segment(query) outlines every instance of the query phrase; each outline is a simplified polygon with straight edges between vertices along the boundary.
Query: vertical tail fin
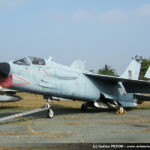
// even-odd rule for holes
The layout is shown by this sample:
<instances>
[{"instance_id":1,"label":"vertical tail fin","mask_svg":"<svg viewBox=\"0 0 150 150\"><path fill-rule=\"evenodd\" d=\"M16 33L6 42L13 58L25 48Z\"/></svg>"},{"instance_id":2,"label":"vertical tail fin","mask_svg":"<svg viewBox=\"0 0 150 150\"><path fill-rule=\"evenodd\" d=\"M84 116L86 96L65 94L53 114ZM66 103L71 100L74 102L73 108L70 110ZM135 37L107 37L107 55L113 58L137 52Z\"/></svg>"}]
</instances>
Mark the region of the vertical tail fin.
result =
<instances>
[{"instance_id":1,"label":"vertical tail fin","mask_svg":"<svg viewBox=\"0 0 150 150\"><path fill-rule=\"evenodd\" d=\"M131 79L138 80L141 66L142 58L142 56L140 56L136 55L134 58L133 57L131 62L125 71L121 76L121 78Z\"/></svg>"},{"instance_id":2,"label":"vertical tail fin","mask_svg":"<svg viewBox=\"0 0 150 150\"><path fill-rule=\"evenodd\" d=\"M85 70L85 62L81 60L75 60L70 67L73 69L81 70Z\"/></svg>"},{"instance_id":3,"label":"vertical tail fin","mask_svg":"<svg viewBox=\"0 0 150 150\"><path fill-rule=\"evenodd\" d=\"M149 67L144 77L147 78L149 78L150 80L150 67Z\"/></svg>"}]
</instances>

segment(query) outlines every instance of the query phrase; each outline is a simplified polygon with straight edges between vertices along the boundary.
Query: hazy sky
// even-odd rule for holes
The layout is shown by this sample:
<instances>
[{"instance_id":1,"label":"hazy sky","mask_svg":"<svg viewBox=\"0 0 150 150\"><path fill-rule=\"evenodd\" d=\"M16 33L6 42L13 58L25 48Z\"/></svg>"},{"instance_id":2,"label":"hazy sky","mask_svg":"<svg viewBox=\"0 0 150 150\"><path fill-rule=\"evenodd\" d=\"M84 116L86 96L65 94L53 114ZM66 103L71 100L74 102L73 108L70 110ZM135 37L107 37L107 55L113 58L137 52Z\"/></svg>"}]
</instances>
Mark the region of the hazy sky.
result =
<instances>
[{"instance_id":1,"label":"hazy sky","mask_svg":"<svg viewBox=\"0 0 150 150\"><path fill-rule=\"evenodd\" d=\"M46 58L50 56L53 57L53 61L67 65L71 64L74 59L81 59L86 61L86 68L97 70L107 64L115 68L118 73L122 73L122 72L130 62L131 58L137 54L144 56L142 57L150 58L150 0L0 0L0 61L5 61L24 56L38 56Z\"/></svg>"}]
</instances>

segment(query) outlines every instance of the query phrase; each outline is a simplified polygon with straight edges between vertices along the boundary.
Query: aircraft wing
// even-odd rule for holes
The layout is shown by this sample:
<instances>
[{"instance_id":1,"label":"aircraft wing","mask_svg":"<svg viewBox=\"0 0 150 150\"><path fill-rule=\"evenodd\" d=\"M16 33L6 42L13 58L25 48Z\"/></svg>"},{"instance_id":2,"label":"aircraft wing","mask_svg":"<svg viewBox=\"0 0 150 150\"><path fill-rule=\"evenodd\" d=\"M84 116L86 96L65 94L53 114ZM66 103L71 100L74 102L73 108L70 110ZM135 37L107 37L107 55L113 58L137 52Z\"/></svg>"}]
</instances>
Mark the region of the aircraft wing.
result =
<instances>
[{"instance_id":1,"label":"aircraft wing","mask_svg":"<svg viewBox=\"0 0 150 150\"><path fill-rule=\"evenodd\" d=\"M16 90L9 89L3 88L0 89L0 94L16 94Z\"/></svg>"},{"instance_id":2,"label":"aircraft wing","mask_svg":"<svg viewBox=\"0 0 150 150\"><path fill-rule=\"evenodd\" d=\"M139 100L144 101L150 101L150 95L146 95L137 93L138 94L134 94L134 97Z\"/></svg>"},{"instance_id":3,"label":"aircraft wing","mask_svg":"<svg viewBox=\"0 0 150 150\"><path fill-rule=\"evenodd\" d=\"M124 86L126 90L126 92L131 93L150 93L150 82L149 82L142 80L134 80L122 78L113 76L102 75L98 74L90 73L84 73L85 76L86 74L86 76L96 80L98 81L99 80L104 81L108 83L108 82L113 84L117 84L118 82L122 82L122 83Z\"/></svg>"},{"instance_id":4,"label":"aircraft wing","mask_svg":"<svg viewBox=\"0 0 150 150\"><path fill-rule=\"evenodd\" d=\"M15 95L17 91L15 90L3 88L1 88L0 91L0 102L13 102L18 101L22 99L20 96Z\"/></svg>"}]
</instances>

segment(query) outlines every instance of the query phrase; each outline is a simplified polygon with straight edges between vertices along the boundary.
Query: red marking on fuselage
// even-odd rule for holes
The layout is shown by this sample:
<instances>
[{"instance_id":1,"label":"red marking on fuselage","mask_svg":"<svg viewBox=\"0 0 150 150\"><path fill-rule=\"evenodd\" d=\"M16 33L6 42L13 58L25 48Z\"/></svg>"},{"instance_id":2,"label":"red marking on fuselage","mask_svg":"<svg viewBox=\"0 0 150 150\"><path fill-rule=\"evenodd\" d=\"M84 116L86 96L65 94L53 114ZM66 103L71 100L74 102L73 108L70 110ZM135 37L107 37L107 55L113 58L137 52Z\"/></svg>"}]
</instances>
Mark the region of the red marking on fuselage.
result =
<instances>
[{"instance_id":1,"label":"red marking on fuselage","mask_svg":"<svg viewBox=\"0 0 150 150\"><path fill-rule=\"evenodd\" d=\"M50 76L48 72L44 70L42 71L46 74L49 79L50 77Z\"/></svg>"},{"instance_id":2,"label":"red marking on fuselage","mask_svg":"<svg viewBox=\"0 0 150 150\"><path fill-rule=\"evenodd\" d=\"M18 76L13 74L13 76L19 79L24 81L25 83L12 84L12 86L15 85L26 85L31 84L31 83L22 78Z\"/></svg>"}]
</instances>

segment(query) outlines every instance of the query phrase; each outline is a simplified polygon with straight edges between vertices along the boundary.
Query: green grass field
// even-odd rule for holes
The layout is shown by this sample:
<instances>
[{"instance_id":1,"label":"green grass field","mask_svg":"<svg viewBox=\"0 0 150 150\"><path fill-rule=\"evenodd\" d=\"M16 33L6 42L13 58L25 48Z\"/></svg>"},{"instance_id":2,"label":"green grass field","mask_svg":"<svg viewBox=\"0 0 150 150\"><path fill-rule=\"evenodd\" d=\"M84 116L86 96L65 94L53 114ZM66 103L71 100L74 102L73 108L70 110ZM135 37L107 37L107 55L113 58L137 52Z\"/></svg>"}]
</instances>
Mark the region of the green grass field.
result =
<instances>
[{"instance_id":1,"label":"green grass field","mask_svg":"<svg viewBox=\"0 0 150 150\"><path fill-rule=\"evenodd\" d=\"M0 111L3 110L11 109L18 110L28 110L38 108L44 105L45 105L46 101L47 100L43 99L43 96L39 95L24 93L18 93L16 94L20 96L24 99L23 100L15 102L4 103L0 103ZM77 101L68 100L64 101L65 100L61 101L52 100L51 102L51 106L56 109L63 109L80 108L83 102Z\"/></svg>"},{"instance_id":2,"label":"green grass field","mask_svg":"<svg viewBox=\"0 0 150 150\"><path fill-rule=\"evenodd\" d=\"M23 97L23 100L17 102L5 103L0 103L0 111L9 109L14 110L12 109L17 110L28 110L38 108L44 105L45 105L46 102L44 98L43 100L43 96L39 95L30 94L26 93L18 93L19 96ZM79 101L65 100L67 101L62 100L64 101L57 101L53 100L51 103L52 107L55 109L72 109L79 108L79 110L83 102ZM137 109L149 109L150 107L150 102L145 102L142 104L138 105Z\"/></svg>"}]
</instances>

